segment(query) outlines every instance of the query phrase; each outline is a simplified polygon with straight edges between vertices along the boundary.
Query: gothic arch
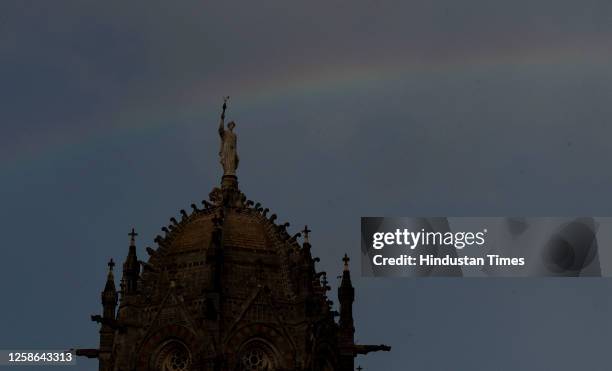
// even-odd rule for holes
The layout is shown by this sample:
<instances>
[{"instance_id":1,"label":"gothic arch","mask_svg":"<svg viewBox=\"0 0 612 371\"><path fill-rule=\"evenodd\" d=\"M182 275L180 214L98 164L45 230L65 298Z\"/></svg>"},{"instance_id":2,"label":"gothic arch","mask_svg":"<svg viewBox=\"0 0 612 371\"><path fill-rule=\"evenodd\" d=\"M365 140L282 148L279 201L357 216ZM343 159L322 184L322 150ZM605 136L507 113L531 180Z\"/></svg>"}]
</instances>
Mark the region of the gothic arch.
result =
<instances>
[{"instance_id":1,"label":"gothic arch","mask_svg":"<svg viewBox=\"0 0 612 371\"><path fill-rule=\"evenodd\" d=\"M152 355L150 359L150 365L149 367L157 371L186 371L190 370L193 363L193 356L187 346L183 343L175 339L170 339L160 345Z\"/></svg>"},{"instance_id":2,"label":"gothic arch","mask_svg":"<svg viewBox=\"0 0 612 371\"><path fill-rule=\"evenodd\" d=\"M202 344L198 339L195 333L183 326L179 325L167 325L157 330L143 342L138 353L136 369L146 371L177 371L190 370L192 365L199 365L199 359L202 349Z\"/></svg>"},{"instance_id":3,"label":"gothic arch","mask_svg":"<svg viewBox=\"0 0 612 371\"><path fill-rule=\"evenodd\" d=\"M263 363L268 362L275 366L270 370L276 370L293 369L295 364L295 350L292 346L290 341L278 330L270 326L262 324L253 324L241 327L234 331L228 338L225 344L225 353L228 359L235 359L234 364L230 365L230 370L241 370L239 362L242 362L249 352L255 356L268 357ZM253 365L257 364L255 358ZM257 368L252 369L257 371Z\"/></svg>"},{"instance_id":4,"label":"gothic arch","mask_svg":"<svg viewBox=\"0 0 612 371\"><path fill-rule=\"evenodd\" d=\"M260 338L252 338L240 347L237 353L238 357L236 359L235 371L268 371L277 370L281 368L282 357L276 348L265 340Z\"/></svg>"}]
</instances>

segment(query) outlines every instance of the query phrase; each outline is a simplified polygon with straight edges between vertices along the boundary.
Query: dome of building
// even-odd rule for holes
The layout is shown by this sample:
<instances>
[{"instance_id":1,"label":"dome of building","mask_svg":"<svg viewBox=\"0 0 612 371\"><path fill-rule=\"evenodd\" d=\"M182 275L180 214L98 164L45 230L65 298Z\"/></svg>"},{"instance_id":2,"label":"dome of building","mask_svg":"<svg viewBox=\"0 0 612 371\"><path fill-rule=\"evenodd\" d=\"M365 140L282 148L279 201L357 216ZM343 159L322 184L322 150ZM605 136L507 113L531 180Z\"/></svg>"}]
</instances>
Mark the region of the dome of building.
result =
<instances>
[{"instance_id":1,"label":"dome of building","mask_svg":"<svg viewBox=\"0 0 612 371\"><path fill-rule=\"evenodd\" d=\"M354 297L347 257L338 293L339 311L333 310L333 302L326 296L330 289L325 272L316 272L315 265L319 258L312 258L307 226L302 232L288 233L289 223L277 223L277 216L245 196L238 187L236 171L239 161L236 151L236 135L223 125L224 112L218 132L222 138L221 162L224 172L221 182L200 205L191 204L191 212L180 210L179 216L170 218L170 222L155 239L156 248L146 247L149 259L145 262L137 259L136 232L132 230L119 291L115 289L112 260L105 288L102 293L103 315L92 315L92 320L101 323L99 349L78 349L77 355L99 358L100 371L138 370L143 371L208 370L229 371L254 370L353 371L355 356L378 350L389 350L388 346L369 346L355 344L352 308Z\"/></svg>"}]
</instances>

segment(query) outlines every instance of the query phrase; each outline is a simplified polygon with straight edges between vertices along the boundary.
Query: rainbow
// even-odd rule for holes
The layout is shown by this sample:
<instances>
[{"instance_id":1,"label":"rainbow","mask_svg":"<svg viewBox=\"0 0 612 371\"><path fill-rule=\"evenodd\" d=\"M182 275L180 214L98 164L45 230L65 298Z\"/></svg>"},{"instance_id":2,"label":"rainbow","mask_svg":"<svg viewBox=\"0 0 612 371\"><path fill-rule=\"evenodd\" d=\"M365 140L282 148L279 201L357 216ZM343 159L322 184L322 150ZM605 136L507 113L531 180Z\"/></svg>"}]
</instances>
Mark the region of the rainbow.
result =
<instances>
[{"instance_id":1,"label":"rainbow","mask_svg":"<svg viewBox=\"0 0 612 371\"><path fill-rule=\"evenodd\" d=\"M21 164L25 161L35 161L42 156L46 158L60 155L65 152L86 151L90 143L102 141L111 141L148 131L153 132L171 126L185 125L195 118L216 124L222 93L233 94L232 100L240 106L240 112L247 112L258 106L273 104L282 99L290 97L304 97L332 92L350 93L356 90L366 91L375 87L381 87L399 81L408 81L418 76L434 76L441 73L461 75L484 69L489 70L521 67L526 70L552 66L581 66L585 67L605 65L612 55L612 49L606 47L607 41L591 38L589 43L567 41L562 44L525 48L516 50L508 49L473 51L454 54L446 58L419 58L412 56L388 60L341 61L334 64L304 64L276 71L268 76L253 76L243 79L196 82L184 92L166 105L149 109L145 111L134 109L115 113L110 126L90 128L81 126L55 136L48 137L43 134L33 138L28 144L9 147L10 156L2 156L0 164L6 166Z\"/></svg>"}]
</instances>

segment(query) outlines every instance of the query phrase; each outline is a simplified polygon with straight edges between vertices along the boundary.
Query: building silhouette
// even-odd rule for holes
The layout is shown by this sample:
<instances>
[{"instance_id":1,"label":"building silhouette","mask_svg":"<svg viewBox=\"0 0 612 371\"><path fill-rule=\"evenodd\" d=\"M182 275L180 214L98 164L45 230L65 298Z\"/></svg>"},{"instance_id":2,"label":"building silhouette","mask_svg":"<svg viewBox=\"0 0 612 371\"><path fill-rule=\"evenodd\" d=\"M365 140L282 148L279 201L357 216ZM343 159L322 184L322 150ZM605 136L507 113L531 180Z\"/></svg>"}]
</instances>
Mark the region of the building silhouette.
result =
<instances>
[{"instance_id":1,"label":"building silhouette","mask_svg":"<svg viewBox=\"0 0 612 371\"><path fill-rule=\"evenodd\" d=\"M345 255L341 283L338 289L339 312L335 311L327 295L329 289L325 272L317 272L308 237L308 227L292 236L287 230L289 223L279 224L276 216L260 204L247 199L239 188L235 168L238 162L235 154L235 167L229 172L225 163L220 186L214 188L202 205L191 204L191 213L180 209L180 218L171 218L171 224L162 228L164 234L156 237L157 249L147 248L148 262L139 261L136 246L136 232L132 229L127 255L122 267L122 276L117 290L113 269L115 264L111 258L106 284L101 294L102 314L92 316L92 320L100 323L100 342L98 349L77 349L77 355L98 359L100 371L269 370L354 371L354 356L380 350L391 350L387 345L356 345L354 339L353 303L355 296L349 268L349 258ZM220 129L220 135L225 112L225 104Z\"/></svg>"}]
</instances>

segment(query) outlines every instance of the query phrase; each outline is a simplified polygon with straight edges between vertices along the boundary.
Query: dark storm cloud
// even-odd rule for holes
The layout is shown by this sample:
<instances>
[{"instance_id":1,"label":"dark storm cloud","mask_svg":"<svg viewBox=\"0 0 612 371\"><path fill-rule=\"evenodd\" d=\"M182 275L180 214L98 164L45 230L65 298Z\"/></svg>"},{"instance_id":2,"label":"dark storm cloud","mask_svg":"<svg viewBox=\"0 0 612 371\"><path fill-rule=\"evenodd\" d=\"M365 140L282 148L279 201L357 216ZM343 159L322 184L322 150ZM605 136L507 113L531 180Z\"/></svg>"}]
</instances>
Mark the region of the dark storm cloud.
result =
<instances>
[{"instance_id":1,"label":"dark storm cloud","mask_svg":"<svg viewBox=\"0 0 612 371\"><path fill-rule=\"evenodd\" d=\"M512 53L519 55L559 48L576 49L572 52L580 57L580 47L598 43L606 49L611 27L607 17L610 5L604 2L587 2L578 9L570 2L563 4L556 2L497 4L485 1L453 2L375 2L328 4L323 8L305 3L288 5L284 3L252 4L223 3L213 6L201 1L182 2L171 6L164 2L101 3L90 1L56 2L25 2L5 3L2 30L3 88L2 95L6 104L3 120L22 143L31 137L23 122L40 129L41 136L56 135L48 126L83 131L96 127L117 124L113 112L148 108L160 104L175 104L195 89L218 92L229 82L239 90L241 81L259 80L265 88L266 81L309 71L316 77L318 72L366 61L382 68L390 63L459 64L466 58L497 58L497 54Z\"/></svg>"},{"instance_id":2,"label":"dark storm cloud","mask_svg":"<svg viewBox=\"0 0 612 371\"><path fill-rule=\"evenodd\" d=\"M0 347L96 346L97 329L87 318L97 312L107 258L122 259L127 252L127 232L134 224L140 231L139 254L177 210L203 198L218 180L216 123L221 95L232 94L229 115L238 122L241 185L248 196L260 201L296 226L308 223L314 231L312 239L325 271L338 272L345 250L358 260L360 215L419 216L442 215L609 215L611 178L603 160L611 157L610 127L612 4L607 1L526 1L501 2L471 1L375 1L326 3L163 1L113 2L75 1L5 1L0 6L0 167L3 173L0 224L4 226L0 276L14 302L2 309ZM590 370L611 363L601 345L609 343L612 328L607 319L612 303L609 281L373 281L357 278L358 339L363 342L389 342L395 351L360 361L368 369L403 370L410 364L417 369ZM559 354L581 354L576 357L559 359Z\"/></svg>"}]
</instances>

